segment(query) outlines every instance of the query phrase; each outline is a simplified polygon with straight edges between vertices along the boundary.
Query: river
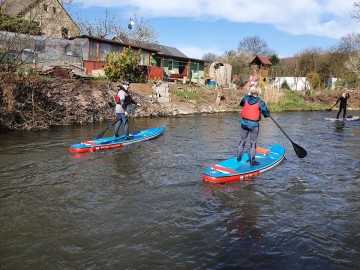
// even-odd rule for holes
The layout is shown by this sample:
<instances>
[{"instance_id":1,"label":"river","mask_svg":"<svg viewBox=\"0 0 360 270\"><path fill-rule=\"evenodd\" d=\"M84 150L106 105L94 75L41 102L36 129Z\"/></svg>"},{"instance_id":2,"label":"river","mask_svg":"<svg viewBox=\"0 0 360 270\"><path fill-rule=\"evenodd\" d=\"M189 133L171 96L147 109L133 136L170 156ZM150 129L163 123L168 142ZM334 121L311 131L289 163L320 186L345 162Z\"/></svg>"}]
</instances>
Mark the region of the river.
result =
<instances>
[{"instance_id":1,"label":"river","mask_svg":"<svg viewBox=\"0 0 360 270\"><path fill-rule=\"evenodd\" d=\"M48 131L0 133L0 222L0 269L7 269L328 269L359 269L360 261L360 121L340 123L324 121L324 117L334 117L334 112L300 112L272 113L273 117L293 141L308 151L308 156L302 160L297 157L290 142L270 118L262 119L258 146L281 143L286 149L286 159L276 167L256 177L223 185L204 182L201 177L205 169L222 160L235 155L239 139L239 116L235 113L158 118L131 119L130 127L132 131L159 126L166 126L166 132L156 139L111 150L74 155L67 150L71 143L95 137L111 123L102 123L85 126L70 126L56 127ZM351 111L347 114L360 115L359 111ZM104 136L114 135L112 128Z\"/></svg>"}]
</instances>

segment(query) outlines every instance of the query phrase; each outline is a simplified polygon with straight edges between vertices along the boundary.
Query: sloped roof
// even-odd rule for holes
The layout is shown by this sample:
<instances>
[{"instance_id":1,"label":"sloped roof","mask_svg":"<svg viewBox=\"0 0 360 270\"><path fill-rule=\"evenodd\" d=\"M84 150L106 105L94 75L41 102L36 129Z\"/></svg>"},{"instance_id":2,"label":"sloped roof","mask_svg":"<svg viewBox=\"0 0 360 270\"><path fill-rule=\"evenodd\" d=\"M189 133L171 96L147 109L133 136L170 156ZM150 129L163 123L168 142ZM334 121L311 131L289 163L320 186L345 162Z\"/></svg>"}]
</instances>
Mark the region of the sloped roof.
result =
<instances>
[{"instance_id":1,"label":"sloped roof","mask_svg":"<svg viewBox=\"0 0 360 270\"><path fill-rule=\"evenodd\" d=\"M159 54L173 57L182 58L190 58L188 57L180 51L177 48L163 45L160 45L161 50Z\"/></svg>"},{"instance_id":2,"label":"sloped roof","mask_svg":"<svg viewBox=\"0 0 360 270\"><path fill-rule=\"evenodd\" d=\"M93 36L89 35L83 35L79 36L72 39L85 38L91 40L99 41L99 42L121 45L125 47L130 47L144 50L157 53L160 51L156 48L152 48L145 46L138 45L132 44L117 40L113 39L107 39Z\"/></svg>"},{"instance_id":3,"label":"sloped roof","mask_svg":"<svg viewBox=\"0 0 360 270\"><path fill-rule=\"evenodd\" d=\"M260 62L263 65L272 65L271 61L268 58L268 57L260 55L257 56L252 60L250 64L255 64Z\"/></svg>"},{"instance_id":4,"label":"sloped roof","mask_svg":"<svg viewBox=\"0 0 360 270\"><path fill-rule=\"evenodd\" d=\"M177 48L169 46L161 45L159 45L161 50L162 51L158 52L158 56L165 56L168 58L173 58L184 59L189 60L195 62L199 62L204 63L209 61L206 61L201 59L191 58L187 56L179 50Z\"/></svg>"}]
</instances>

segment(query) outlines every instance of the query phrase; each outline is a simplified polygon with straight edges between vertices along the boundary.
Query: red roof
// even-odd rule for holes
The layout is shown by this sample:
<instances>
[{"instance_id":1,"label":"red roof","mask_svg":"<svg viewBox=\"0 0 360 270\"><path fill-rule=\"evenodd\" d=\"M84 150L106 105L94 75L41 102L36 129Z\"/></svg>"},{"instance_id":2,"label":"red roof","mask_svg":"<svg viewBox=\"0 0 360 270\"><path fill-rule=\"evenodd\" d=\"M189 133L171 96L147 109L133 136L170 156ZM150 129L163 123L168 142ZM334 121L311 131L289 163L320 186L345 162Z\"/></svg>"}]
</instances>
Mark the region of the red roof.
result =
<instances>
[{"instance_id":1,"label":"red roof","mask_svg":"<svg viewBox=\"0 0 360 270\"><path fill-rule=\"evenodd\" d=\"M255 63L260 61L261 64L266 65L272 65L271 61L268 58L268 57L260 55L258 56L257 56L252 60L251 64Z\"/></svg>"}]
</instances>

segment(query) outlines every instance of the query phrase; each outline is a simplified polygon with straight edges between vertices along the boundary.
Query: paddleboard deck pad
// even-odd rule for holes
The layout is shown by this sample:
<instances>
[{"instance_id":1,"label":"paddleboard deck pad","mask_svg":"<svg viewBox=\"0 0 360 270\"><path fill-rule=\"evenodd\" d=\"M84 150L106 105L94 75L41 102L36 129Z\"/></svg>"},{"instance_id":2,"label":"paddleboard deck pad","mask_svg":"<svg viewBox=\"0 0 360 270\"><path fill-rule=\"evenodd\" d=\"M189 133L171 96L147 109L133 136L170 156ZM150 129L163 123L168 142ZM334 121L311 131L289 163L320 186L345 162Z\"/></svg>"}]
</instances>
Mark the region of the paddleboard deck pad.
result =
<instances>
[{"instance_id":1,"label":"paddleboard deck pad","mask_svg":"<svg viewBox=\"0 0 360 270\"><path fill-rule=\"evenodd\" d=\"M245 179L254 176L258 175L263 172L272 168L280 163L285 157L285 150L283 146L279 145L272 145L265 148L257 148L255 160L261 163L258 165L250 165L249 158L250 160L249 153L244 153L240 161L237 161L237 157L233 157L229 159L225 160L206 169L202 176L205 181L216 183L222 183L239 180Z\"/></svg>"},{"instance_id":2,"label":"paddleboard deck pad","mask_svg":"<svg viewBox=\"0 0 360 270\"><path fill-rule=\"evenodd\" d=\"M124 134L117 137L109 137L91 140L77 143L71 144L69 148L70 152L79 153L83 153L91 151L91 152L110 149L119 148L125 145L128 145L134 143L140 142L154 138L159 136L165 131L165 127L158 127L129 133L130 139L126 140Z\"/></svg>"},{"instance_id":3,"label":"paddleboard deck pad","mask_svg":"<svg viewBox=\"0 0 360 270\"><path fill-rule=\"evenodd\" d=\"M353 117L339 118L340 119L334 118L324 118L325 120L334 121L359 121L360 119L360 117L358 116L351 116Z\"/></svg>"}]
</instances>

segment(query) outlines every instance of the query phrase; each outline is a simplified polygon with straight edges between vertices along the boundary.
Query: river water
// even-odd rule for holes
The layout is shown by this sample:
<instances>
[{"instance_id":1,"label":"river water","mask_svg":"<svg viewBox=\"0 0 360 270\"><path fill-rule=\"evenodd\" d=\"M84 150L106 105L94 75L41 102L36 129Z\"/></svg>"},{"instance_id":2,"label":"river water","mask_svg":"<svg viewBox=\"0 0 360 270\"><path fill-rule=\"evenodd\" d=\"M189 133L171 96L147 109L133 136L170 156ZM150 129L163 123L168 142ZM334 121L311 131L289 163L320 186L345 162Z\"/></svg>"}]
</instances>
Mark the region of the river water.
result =
<instances>
[{"instance_id":1,"label":"river water","mask_svg":"<svg viewBox=\"0 0 360 270\"><path fill-rule=\"evenodd\" d=\"M302 160L297 157L291 143L269 118L261 120L259 146L282 144L286 149L286 159L278 166L254 178L220 185L204 182L201 176L206 168L236 154L240 128L237 113L160 118L131 119L130 127L133 131L162 125L166 127L165 134L153 140L96 153L72 154L67 149L71 143L93 138L108 126L109 122L87 126L67 126L39 132L0 132L0 239L0 269L359 269L360 261L360 158L360 121L340 123L324 121L323 117L333 117L337 112L292 112L288 113L272 113L273 117L292 140L308 151L308 156ZM111 136L114 129L110 129L104 136ZM360 111L347 113L360 116Z\"/></svg>"}]
</instances>

